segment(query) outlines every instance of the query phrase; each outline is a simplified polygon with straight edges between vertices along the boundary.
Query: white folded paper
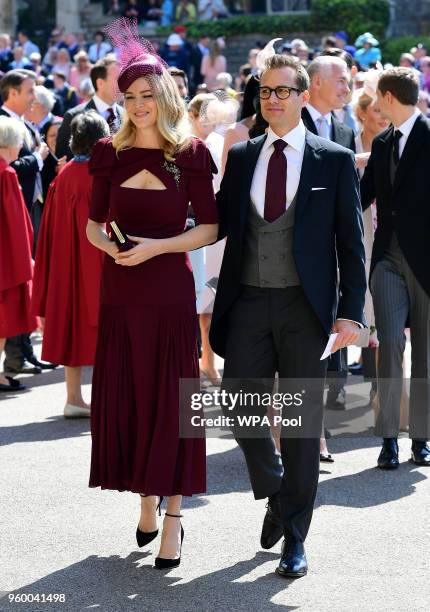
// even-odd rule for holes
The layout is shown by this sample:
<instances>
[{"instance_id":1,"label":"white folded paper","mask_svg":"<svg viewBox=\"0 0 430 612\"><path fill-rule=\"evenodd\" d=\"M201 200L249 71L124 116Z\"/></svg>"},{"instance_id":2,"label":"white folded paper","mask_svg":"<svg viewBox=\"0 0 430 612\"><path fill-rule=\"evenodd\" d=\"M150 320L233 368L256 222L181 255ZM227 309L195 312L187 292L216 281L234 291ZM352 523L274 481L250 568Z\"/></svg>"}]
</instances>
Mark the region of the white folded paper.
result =
<instances>
[{"instance_id":1,"label":"white folded paper","mask_svg":"<svg viewBox=\"0 0 430 612\"><path fill-rule=\"evenodd\" d=\"M331 350L335 342L338 335L338 333L331 333L329 337L327 344L323 353L320 359L321 360L323 360L330 356L331 352Z\"/></svg>"}]
</instances>

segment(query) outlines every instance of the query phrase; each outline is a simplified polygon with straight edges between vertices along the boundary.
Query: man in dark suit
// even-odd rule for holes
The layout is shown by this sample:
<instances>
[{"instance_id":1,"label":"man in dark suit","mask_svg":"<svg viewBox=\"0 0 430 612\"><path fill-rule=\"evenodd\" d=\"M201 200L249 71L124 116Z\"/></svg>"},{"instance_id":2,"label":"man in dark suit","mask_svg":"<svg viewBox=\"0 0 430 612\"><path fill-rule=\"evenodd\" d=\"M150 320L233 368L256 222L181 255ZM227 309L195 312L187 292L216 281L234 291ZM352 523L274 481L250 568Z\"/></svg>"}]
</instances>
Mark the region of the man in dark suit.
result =
<instances>
[{"instance_id":1,"label":"man in dark suit","mask_svg":"<svg viewBox=\"0 0 430 612\"><path fill-rule=\"evenodd\" d=\"M90 101L79 105L74 108L67 111L64 116L63 121L58 133L56 147L56 156L60 158L66 154L67 159L71 159L72 155L69 145L71 134L71 122L76 115L86 110L96 110L108 123L112 134L117 131L120 125L123 110L116 102L118 94L117 78L118 76L118 63L114 55L109 54L95 64L91 70L90 76L95 92L96 92Z\"/></svg>"},{"instance_id":2,"label":"man in dark suit","mask_svg":"<svg viewBox=\"0 0 430 612\"><path fill-rule=\"evenodd\" d=\"M0 110L0 114L18 119L24 122L26 129L26 137L18 159L11 164L16 171L26 205L31 217L36 241L42 210L42 184L40 172L43 167L44 161L49 153L49 149L47 145L41 142L40 137L35 127L29 122L24 119L24 114L29 112L35 99L35 73L21 69L8 72L0 81L0 96L4 102ZM39 361L34 354L29 334L9 338L6 343L5 348L6 357L4 367L8 373L40 373L42 368L56 367L51 364Z\"/></svg>"},{"instance_id":3,"label":"man in dark suit","mask_svg":"<svg viewBox=\"0 0 430 612\"><path fill-rule=\"evenodd\" d=\"M343 146L355 152L355 136L353 130L335 117L334 110L343 107L349 94L350 73L346 61L339 57L322 55L313 60L307 69L310 79L309 102L302 111L302 118L305 125L311 132ZM344 386L346 382L348 372L347 349L345 348L329 360L328 367L328 389L326 407L334 409L345 409L346 394ZM327 449L326 441L322 437L321 444L321 460L333 461Z\"/></svg>"},{"instance_id":4,"label":"man in dark suit","mask_svg":"<svg viewBox=\"0 0 430 612\"><path fill-rule=\"evenodd\" d=\"M327 56L319 56L307 67L310 80L309 101L302 111L302 118L306 128L315 134L341 145L355 152L355 138L353 130L336 118L333 111L343 107L350 91L349 87L350 77L346 62L339 57Z\"/></svg>"},{"instance_id":5,"label":"man in dark suit","mask_svg":"<svg viewBox=\"0 0 430 612\"><path fill-rule=\"evenodd\" d=\"M362 220L354 158L351 152L306 130L301 119L301 110L309 99L309 80L305 68L294 58L277 54L267 60L261 76L259 91L262 115L269 124L268 134L234 146L229 153L224 177L217 197L220 213L220 237L228 236L220 274L209 339L214 351L225 358L223 387L238 392L244 379L256 381L257 388L271 386L277 370L281 389L284 380L308 379L314 404L322 408L326 361L319 361L332 330L339 334L333 347L334 351L356 341L363 318L364 297L366 288ZM303 544L310 526L319 473L319 438L322 411L312 424L313 435L289 437L285 428L281 434L281 458L267 428L259 426L257 436L241 437L235 432L236 438L245 455L255 499L269 498L261 538L262 548L270 548L284 535L282 557L277 572L284 577L300 577L307 572L307 564ZM337 289L337 261L340 269L339 296Z\"/></svg>"},{"instance_id":6,"label":"man in dark suit","mask_svg":"<svg viewBox=\"0 0 430 612\"><path fill-rule=\"evenodd\" d=\"M429 388L430 366L430 215L428 188L428 161L430 157L430 123L416 107L419 90L419 82L414 69L397 67L385 71L380 78L377 91L378 105L384 115L392 122L392 126L374 139L370 158L361 182L362 204L365 210L376 197L378 223L373 246L369 284L372 294L379 342L378 375L378 389L380 409L374 433L384 438L378 461L379 468L393 469L399 466L397 439L399 430L400 402L403 373L402 363L406 340L404 330L409 325L411 333L412 361L410 399L409 436L412 440L412 461L418 465L430 466L430 450L427 440L430 436L430 392Z\"/></svg>"},{"instance_id":7,"label":"man in dark suit","mask_svg":"<svg viewBox=\"0 0 430 612\"><path fill-rule=\"evenodd\" d=\"M194 95L199 84L203 83L204 77L201 73L201 66L203 57L209 53L209 49L210 37L204 34L199 37L199 41L194 47L191 54L192 78L191 77L192 93Z\"/></svg>"}]
</instances>

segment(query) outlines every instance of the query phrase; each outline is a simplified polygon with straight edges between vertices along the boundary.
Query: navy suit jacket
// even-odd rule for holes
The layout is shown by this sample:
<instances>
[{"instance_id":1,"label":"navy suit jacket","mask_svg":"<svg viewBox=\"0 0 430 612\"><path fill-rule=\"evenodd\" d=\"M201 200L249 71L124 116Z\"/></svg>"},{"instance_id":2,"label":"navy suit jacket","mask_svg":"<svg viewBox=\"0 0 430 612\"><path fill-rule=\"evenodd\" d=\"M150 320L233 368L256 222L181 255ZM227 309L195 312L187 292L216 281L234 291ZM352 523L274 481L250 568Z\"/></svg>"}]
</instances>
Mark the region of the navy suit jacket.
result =
<instances>
[{"instance_id":1,"label":"navy suit jacket","mask_svg":"<svg viewBox=\"0 0 430 612\"><path fill-rule=\"evenodd\" d=\"M356 149L355 144L355 135L353 129L338 120L332 112L331 140L336 143L349 149L355 153ZM305 106L302 110L302 119L307 129L316 135L318 135L318 130L309 112Z\"/></svg>"},{"instance_id":2,"label":"navy suit jacket","mask_svg":"<svg viewBox=\"0 0 430 612\"><path fill-rule=\"evenodd\" d=\"M39 171L38 159L32 154L32 150L25 141L19 153L18 159L11 163L17 174L27 209L31 214L35 188L36 178ZM41 143L40 136L35 127L25 120L24 123L33 143L34 147ZM0 115L10 117L7 112L0 108Z\"/></svg>"},{"instance_id":3,"label":"navy suit jacket","mask_svg":"<svg viewBox=\"0 0 430 612\"><path fill-rule=\"evenodd\" d=\"M69 144L71 136L71 122L78 114L88 110L95 110L97 113L97 109L93 99L92 99L87 102L74 107L66 112L58 132L56 146L56 157L60 158L65 155L69 161L73 156ZM123 111L122 107L115 105L121 117Z\"/></svg>"},{"instance_id":4,"label":"navy suit jacket","mask_svg":"<svg viewBox=\"0 0 430 612\"><path fill-rule=\"evenodd\" d=\"M390 127L374 139L370 158L361 181L361 192L363 209L367 208L376 197L377 204L377 214L378 222L373 245L370 275L376 264L383 256L390 243L392 232L396 233L400 246L409 266L423 289L430 297L430 210L427 177L430 155L430 121L422 115L416 119L399 162L393 186L390 179L390 157L392 153L394 126Z\"/></svg>"},{"instance_id":5,"label":"navy suit jacket","mask_svg":"<svg viewBox=\"0 0 430 612\"><path fill-rule=\"evenodd\" d=\"M353 154L343 147L317 136L306 130L306 141L301 176L298 188L293 239L293 254L298 274L304 291L315 313L328 335L336 318L350 319L364 324L363 310L366 287L364 239L358 180ZM249 209L251 205L250 192L255 167L266 135L233 146L229 153L224 176L217 197L220 219L219 239L227 236L225 251L218 284L210 333L210 341L215 353L225 357L226 338L229 330L229 312L240 292L244 241ZM337 281L337 271L339 265L340 278L339 287ZM324 189L313 190L313 186Z\"/></svg>"}]
</instances>

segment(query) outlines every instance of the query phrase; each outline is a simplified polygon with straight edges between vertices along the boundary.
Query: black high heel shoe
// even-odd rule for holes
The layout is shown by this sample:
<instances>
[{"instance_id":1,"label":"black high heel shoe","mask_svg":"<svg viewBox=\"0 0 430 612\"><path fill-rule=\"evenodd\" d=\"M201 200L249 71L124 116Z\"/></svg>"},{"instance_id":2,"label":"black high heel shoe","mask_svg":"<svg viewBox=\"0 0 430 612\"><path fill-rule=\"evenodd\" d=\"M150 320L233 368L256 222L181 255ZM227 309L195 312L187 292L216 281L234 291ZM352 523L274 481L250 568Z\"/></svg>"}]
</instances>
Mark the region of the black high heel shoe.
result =
<instances>
[{"instance_id":1,"label":"black high heel shoe","mask_svg":"<svg viewBox=\"0 0 430 612\"><path fill-rule=\"evenodd\" d=\"M145 532L141 530L137 526L136 535L136 540L139 547L142 547L148 544L157 537L158 533L158 529L154 531L150 532ZM163 496L160 496L158 506L157 504L156 512L158 509L159 516L161 516L161 504L163 500ZM149 497L146 495L140 494L141 497Z\"/></svg>"},{"instance_id":2,"label":"black high heel shoe","mask_svg":"<svg viewBox=\"0 0 430 612\"><path fill-rule=\"evenodd\" d=\"M181 523L181 540L180 553L178 559L169 559L158 557L156 557L155 562L155 568L160 569L170 569L179 566L181 559L181 554L182 544L184 537L184 530ZM171 517L182 518L182 515L176 515L170 514L166 512L165 515Z\"/></svg>"}]
</instances>

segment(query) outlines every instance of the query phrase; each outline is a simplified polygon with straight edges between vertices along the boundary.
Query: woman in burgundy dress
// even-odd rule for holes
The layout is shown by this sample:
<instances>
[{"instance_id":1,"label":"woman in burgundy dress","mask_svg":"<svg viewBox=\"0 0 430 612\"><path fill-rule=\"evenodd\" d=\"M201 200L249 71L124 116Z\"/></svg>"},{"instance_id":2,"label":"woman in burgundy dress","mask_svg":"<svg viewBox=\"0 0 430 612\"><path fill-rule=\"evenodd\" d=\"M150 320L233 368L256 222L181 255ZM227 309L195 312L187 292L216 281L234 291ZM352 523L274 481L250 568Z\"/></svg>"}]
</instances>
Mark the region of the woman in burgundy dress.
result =
<instances>
[{"instance_id":1,"label":"woman in burgundy dress","mask_svg":"<svg viewBox=\"0 0 430 612\"><path fill-rule=\"evenodd\" d=\"M162 496L169 497L160 548L155 566L161 568L179 566L183 531L179 519L182 496L205 492L205 443L203 438L179 438L179 379L199 377L196 338L197 324L193 275L186 252L214 242L217 235L217 214L212 185L213 162L203 142L189 137L186 112L175 83L149 45L145 49L128 27L128 20L120 19L123 41L117 33L118 22L114 22L109 33L120 53L121 69L117 85L125 95L125 119L115 138L98 141L90 161L90 172L94 175L93 194L87 230L89 240L106 253L102 275L99 329L93 381L91 420L92 442L91 472L89 486L135 492L141 494L141 516L136 535L140 547L156 537L156 509ZM121 253L104 231L104 222L112 219L136 246ZM191 201L199 226L184 233L188 206Z\"/></svg>"}]
</instances>

